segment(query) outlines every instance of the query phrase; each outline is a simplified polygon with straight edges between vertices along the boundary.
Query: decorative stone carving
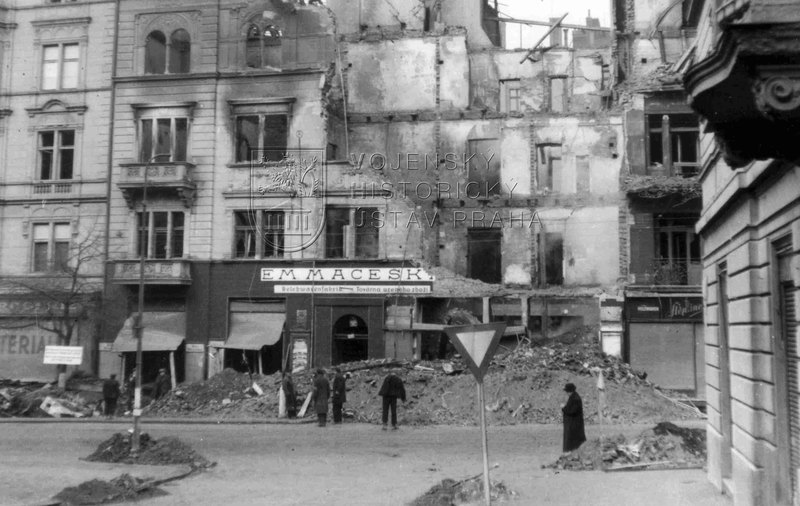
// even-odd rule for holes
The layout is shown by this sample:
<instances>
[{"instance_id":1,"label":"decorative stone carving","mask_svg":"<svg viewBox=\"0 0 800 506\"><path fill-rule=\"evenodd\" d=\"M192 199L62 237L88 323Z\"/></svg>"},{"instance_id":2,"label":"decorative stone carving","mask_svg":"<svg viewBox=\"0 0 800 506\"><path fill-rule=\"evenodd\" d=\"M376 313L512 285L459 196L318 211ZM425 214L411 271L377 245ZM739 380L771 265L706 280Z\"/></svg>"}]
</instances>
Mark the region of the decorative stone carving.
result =
<instances>
[{"instance_id":1,"label":"decorative stone carving","mask_svg":"<svg viewBox=\"0 0 800 506\"><path fill-rule=\"evenodd\" d=\"M33 21L31 24L34 26L35 34L35 41L40 44L42 40L61 39L80 39L84 40L88 38L88 26L91 22L91 17L83 17L79 18L73 18Z\"/></svg>"},{"instance_id":2,"label":"decorative stone carving","mask_svg":"<svg viewBox=\"0 0 800 506\"><path fill-rule=\"evenodd\" d=\"M799 116L800 100L800 76L778 75L756 80L753 87L755 103L761 113L769 117L774 117L779 119Z\"/></svg>"}]
</instances>

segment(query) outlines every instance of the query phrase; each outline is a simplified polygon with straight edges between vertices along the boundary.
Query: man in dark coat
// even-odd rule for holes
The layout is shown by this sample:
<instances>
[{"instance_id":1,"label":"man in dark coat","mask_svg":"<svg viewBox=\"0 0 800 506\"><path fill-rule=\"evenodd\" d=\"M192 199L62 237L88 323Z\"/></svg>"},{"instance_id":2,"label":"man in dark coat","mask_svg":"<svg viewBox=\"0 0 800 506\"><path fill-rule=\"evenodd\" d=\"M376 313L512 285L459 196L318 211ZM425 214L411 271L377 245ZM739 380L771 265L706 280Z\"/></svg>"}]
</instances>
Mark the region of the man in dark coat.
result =
<instances>
[{"instance_id":1,"label":"man in dark coat","mask_svg":"<svg viewBox=\"0 0 800 506\"><path fill-rule=\"evenodd\" d=\"M406 400L406 393L402 379L393 372L390 372L385 378L380 389L379 394L383 398L382 407L382 429L386 431L389 411L391 411L391 421L393 430L397 430L397 399L400 398L404 404Z\"/></svg>"},{"instance_id":2,"label":"man in dark coat","mask_svg":"<svg viewBox=\"0 0 800 506\"><path fill-rule=\"evenodd\" d=\"M296 393L291 371L287 371L284 375L282 386L284 393L286 402L288 419L296 418L297 411L296 402Z\"/></svg>"},{"instance_id":3,"label":"man in dark coat","mask_svg":"<svg viewBox=\"0 0 800 506\"><path fill-rule=\"evenodd\" d=\"M576 386L572 383L567 383L564 388L565 392L569 393L569 397L566 403L562 408L564 429L563 434L563 452L569 452L580 447L582 443L586 441L584 426L583 410L581 398L576 391Z\"/></svg>"},{"instance_id":4,"label":"man in dark coat","mask_svg":"<svg viewBox=\"0 0 800 506\"><path fill-rule=\"evenodd\" d=\"M155 380L153 395L154 399L158 399L162 397L171 390L171 380L169 376L166 372L166 368L161 368Z\"/></svg>"},{"instance_id":5,"label":"man in dark coat","mask_svg":"<svg viewBox=\"0 0 800 506\"><path fill-rule=\"evenodd\" d=\"M110 418L114 416L117 407L117 403L120 396L120 385L116 378L116 374L111 374L109 379L105 380L103 383L103 394L106 417Z\"/></svg>"},{"instance_id":6,"label":"man in dark coat","mask_svg":"<svg viewBox=\"0 0 800 506\"><path fill-rule=\"evenodd\" d=\"M330 385L323 369L318 369L313 382L312 399L311 399L318 417L318 425L325 428L327 420L328 402L330 395Z\"/></svg>"},{"instance_id":7,"label":"man in dark coat","mask_svg":"<svg viewBox=\"0 0 800 506\"><path fill-rule=\"evenodd\" d=\"M335 373L333 384L332 404L333 406L333 420L334 424L342 424L342 417L343 405L346 401L346 378L338 367L334 369Z\"/></svg>"}]
</instances>

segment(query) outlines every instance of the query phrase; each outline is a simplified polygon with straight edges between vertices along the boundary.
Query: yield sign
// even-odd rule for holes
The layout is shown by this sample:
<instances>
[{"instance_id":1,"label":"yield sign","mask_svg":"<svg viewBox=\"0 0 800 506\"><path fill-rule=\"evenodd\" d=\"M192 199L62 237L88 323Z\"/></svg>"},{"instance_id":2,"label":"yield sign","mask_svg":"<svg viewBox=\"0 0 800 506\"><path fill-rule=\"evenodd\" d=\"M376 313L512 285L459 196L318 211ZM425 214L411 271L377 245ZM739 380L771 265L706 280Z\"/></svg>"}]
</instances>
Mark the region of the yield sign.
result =
<instances>
[{"instance_id":1,"label":"yield sign","mask_svg":"<svg viewBox=\"0 0 800 506\"><path fill-rule=\"evenodd\" d=\"M445 331L456 348L466 360L468 366L478 382L481 382L490 362L498 346L506 327L506 323L491 323L462 326L445 327Z\"/></svg>"}]
</instances>

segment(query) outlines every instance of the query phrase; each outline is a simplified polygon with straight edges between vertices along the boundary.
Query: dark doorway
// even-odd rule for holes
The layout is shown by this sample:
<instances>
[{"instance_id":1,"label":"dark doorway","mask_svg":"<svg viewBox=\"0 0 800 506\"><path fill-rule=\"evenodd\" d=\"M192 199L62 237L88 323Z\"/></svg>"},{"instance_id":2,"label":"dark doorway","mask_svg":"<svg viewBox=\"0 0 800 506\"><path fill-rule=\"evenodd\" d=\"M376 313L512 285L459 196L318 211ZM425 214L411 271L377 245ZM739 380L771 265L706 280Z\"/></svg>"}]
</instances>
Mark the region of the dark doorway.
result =
<instances>
[{"instance_id":1,"label":"dark doorway","mask_svg":"<svg viewBox=\"0 0 800 506\"><path fill-rule=\"evenodd\" d=\"M501 244L502 234L500 229L468 229L468 277L490 283L500 283L502 279L501 268Z\"/></svg>"},{"instance_id":2,"label":"dark doorway","mask_svg":"<svg viewBox=\"0 0 800 506\"><path fill-rule=\"evenodd\" d=\"M563 251L563 236L559 233L546 233L545 238L545 264L546 284L551 285L563 285L564 281L563 262L564 258Z\"/></svg>"},{"instance_id":3,"label":"dark doorway","mask_svg":"<svg viewBox=\"0 0 800 506\"><path fill-rule=\"evenodd\" d=\"M340 317L335 323L333 327L333 338L332 363L335 365L348 362L366 360L368 357L368 344L369 330L367 325L362 318L351 314Z\"/></svg>"}]
</instances>

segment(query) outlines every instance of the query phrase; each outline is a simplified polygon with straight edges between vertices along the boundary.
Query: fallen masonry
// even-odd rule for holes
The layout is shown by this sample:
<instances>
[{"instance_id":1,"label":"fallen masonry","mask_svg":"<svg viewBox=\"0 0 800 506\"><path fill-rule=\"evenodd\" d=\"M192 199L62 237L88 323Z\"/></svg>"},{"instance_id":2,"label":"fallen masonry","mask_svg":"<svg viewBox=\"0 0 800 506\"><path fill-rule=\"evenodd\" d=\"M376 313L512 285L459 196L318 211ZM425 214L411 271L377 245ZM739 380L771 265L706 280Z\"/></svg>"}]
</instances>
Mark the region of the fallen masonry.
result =
<instances>
[{"instance_id":1,"label":"fallen masonry","mask_svg":"<svg viewBox=\"0 0 800 506\"><path fill-rule=\"evenodd\" d=\"M631 441L620 435L609 438L592 440L585 443L578 449L561 456L556 462L542 467L553 469L579 471L586 470L601 470L610 471L688 468L702 467L706 461L706 449L705 430L681 427L669 422L661 422L652 428L644 431Z\"/></svg>"},{"instance_id":2,"label":"fallen masonry","mask_svg":"<svg viewBox=\"0 0 800 506\"><path fill-rule=\"evenodd\" d=\"M484 496L483 475L479 475L459 481L445 479L411 502L409 506L455 506L482 503ZM490 494L492 503L512 499L516 496L515 492L507 488L503 482L490 481Z\"/></svg>"}]
</instances>

